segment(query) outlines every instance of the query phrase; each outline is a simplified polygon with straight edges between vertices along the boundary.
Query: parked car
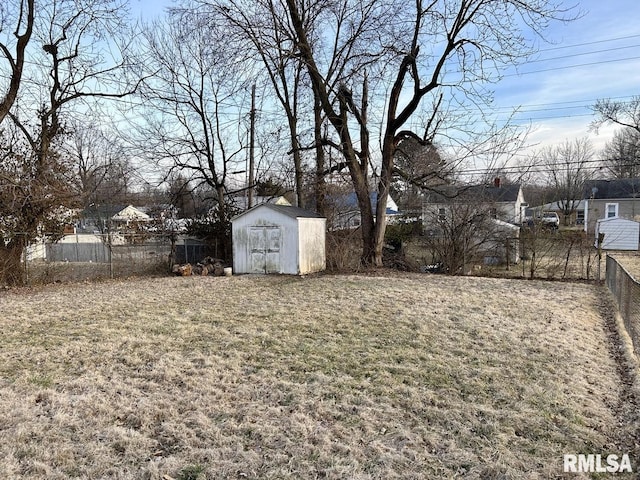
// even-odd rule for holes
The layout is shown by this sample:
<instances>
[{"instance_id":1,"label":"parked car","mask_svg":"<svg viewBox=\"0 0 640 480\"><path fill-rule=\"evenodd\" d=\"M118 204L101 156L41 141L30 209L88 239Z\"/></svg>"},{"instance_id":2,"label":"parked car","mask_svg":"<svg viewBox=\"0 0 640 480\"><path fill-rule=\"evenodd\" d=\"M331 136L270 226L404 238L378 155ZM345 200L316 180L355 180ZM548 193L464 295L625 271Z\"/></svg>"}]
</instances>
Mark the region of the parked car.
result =
<instances>
[{"instance_id":1,"label":"parked car","mask_svg":"<svg viewBox=\"0 0 640 480\"><path fill-rule=\"evenodd\" d=\"M547 212L543 212L541 219L541 223L545 226L555 229L559 229L560 220L558 214L555 212L545 211Z\"/></svg>"}]
</instances>

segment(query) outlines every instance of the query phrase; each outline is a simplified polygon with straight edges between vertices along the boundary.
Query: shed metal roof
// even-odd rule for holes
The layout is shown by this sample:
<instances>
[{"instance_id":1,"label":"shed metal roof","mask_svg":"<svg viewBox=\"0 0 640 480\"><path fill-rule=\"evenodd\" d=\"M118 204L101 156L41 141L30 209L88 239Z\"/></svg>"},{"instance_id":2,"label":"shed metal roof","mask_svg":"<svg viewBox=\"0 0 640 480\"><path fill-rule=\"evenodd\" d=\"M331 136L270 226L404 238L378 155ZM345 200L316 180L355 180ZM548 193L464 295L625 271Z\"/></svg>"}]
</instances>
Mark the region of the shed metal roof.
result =
<instances>
[{"instance_id":1,"label":"shed metal roof","mask_svg":"<svg viewBox=\"0 0 640 480\"><path fill-rule=\"evenodd\" d=\"M294 206L265 203L256 206L246 211L235 217L235 218L239 218L245 215L258 209L265 208L275 211L292 218L319 218L317 219L325 218L314 212Z\"/></svg>"}]
</instances>

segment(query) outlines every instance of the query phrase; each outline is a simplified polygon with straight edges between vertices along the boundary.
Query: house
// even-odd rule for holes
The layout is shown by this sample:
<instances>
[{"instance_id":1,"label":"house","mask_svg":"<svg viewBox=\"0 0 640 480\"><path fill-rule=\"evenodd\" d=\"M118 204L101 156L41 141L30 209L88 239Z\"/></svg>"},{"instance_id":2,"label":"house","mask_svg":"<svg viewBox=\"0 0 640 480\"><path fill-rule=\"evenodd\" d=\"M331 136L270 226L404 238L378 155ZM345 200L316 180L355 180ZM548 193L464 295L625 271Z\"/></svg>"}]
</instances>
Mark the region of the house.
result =
<instances>
[{"instance_id":1,"label":"house","mask_svg":"<svg viewBox=\"0 0 640 480\"><path fill-rule=\"evenodd\" d=\"M151 219L151 217L138 208L128 205L119 211L111 217L111 221L117 226L122 226L127 227L134 223L145 222L149 222Z\"/></svg>"},{"instance_id":2,"label":"house","mask_svg":"<svg viewBox=\"0 0 640 480\"><path fill-rule=\"evenodd\" d=\"M516 225L520 225L524 219L524 210L526 205L521 184L503 184L497 177L491 185L453 186L445 187L439 192L430 193L423 205L423 223L427 229L434 219L442 218L453 206L467 205L476 207L478 211L484 211L493 218Z\"/></svg>"},{"instance_id":3,"label":"house","mask_svg":"<svg viewBox=\"0 0 640 480\"><path fill-rule=\"evenodd\" d=\"M326 268L326 219L313 212L292 206L265 203L256 206L237 216L232 219L233 269L235 273L274 273L300 275L321 271Z\"/></svg>"},{"instance_id":4,"label":"house","mask_svg":"<svg viewBox=\"0 0 640 480\"><path fill-rule=\"evenodd\" d=\"M337 230L354 229L359 227L361 223L361 214L357 199L356 193L352 192L346 195L332 197L328 198L328 204L331 211L329 222L329 228L332 230ZM400 216L400 212L396 203L392 197L388 194L386 205L386 217L387 223L391 223ZM372 192L369 197L374 216L376 208L378 196L377 192Z\"/></svg>"},{"instance_id":5,"label":"house","mask_svg":"<svg viewBox=\"0 0 640 480\"><path fill-rule=\"evenodd\" d=\"M126 228L138 223L147 223L151 221L151 217L141 210L131 205L126 206L106 205L93 205L81 212L79 224L78 233L98 233Z\"/></svg>"},{"instance_id":6,"label":"house","mask_svg":"<svg viewBox=\"0 0 640 480\"><path fill-rule=\"evenodd\" d=\"M596 180L586 182L584 191L585 205L585 215L584 230L589 233L595 233L598 220L613 218L618 218L640 222L640 178L632 179Z\"/></svg>"},{"instance_id":7,"label":"house","mask_svg":"<svg viewBox=\"0 0 640 480\"><path fill-rule=\"evenodd\" d=\"M523 219L525 203L522 189L519 184L503 185L497 178L491 185L449 186L436 193L431 193L423 205L422 220L428 244L437 247L441 252L448 251L464 251L463 257L473 257L488 264L515 263L519 260L519 250L520 224Z\"/></svg>"}]
</instances>

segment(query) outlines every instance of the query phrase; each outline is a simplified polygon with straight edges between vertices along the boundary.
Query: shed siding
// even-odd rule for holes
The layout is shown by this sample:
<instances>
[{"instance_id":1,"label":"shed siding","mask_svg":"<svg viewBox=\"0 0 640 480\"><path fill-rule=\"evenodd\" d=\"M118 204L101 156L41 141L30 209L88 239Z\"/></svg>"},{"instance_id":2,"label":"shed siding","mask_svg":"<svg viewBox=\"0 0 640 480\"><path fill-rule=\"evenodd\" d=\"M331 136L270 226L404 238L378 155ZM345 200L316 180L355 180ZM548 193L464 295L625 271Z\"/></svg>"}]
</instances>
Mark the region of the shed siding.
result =
<instances>
[{"instance_id":1,"label":"shed siding","mask_svg":"<svg viewBox=\"0 0 640 480\"><path fill-rule=\"evenodd\" d=\"M610 218L612 219L598 220L596 227L596 244L599 233L604 233L604 238L602 248L608 250L626 250L637 251L640 239L640 223L617 218Z\"/></svg>"},{"instance_id":2,"label":"shed siding","mask_svg":"<svg viewBox=\"0 0 640 480\"><path fill-rule=\"evenodd\" d=\"M315 218L293 217L269 208L259 206L233 219L232 224L233 256L233 268L235 273L258 273L252 263L252 238L251 231L255 237L262 226L266 229L273 228L279 229L279 265L275 265L276 254L265 254L268 264L264 273L301 274L319 271L325 269L325 237L326 220L322 218ZM259 254L254 257L254 265L260 258Z\"/></svg>"},{"instance_id":3,"label":"shed siding","mask_svg":"<svg viewBox=\"0 0 640 480\"><path fill-rule=\"evenodd\" d=\"M234 271L238 273L254 273L251 261L251 241L250 230L259 227L274 227L280 229L280 248L279 265L270 265L268 269L274 273L297 273L296 259L297 255L297 231L295 219L286 216L267 209L259 209L255 212L251 212L233 221L233 241Z\"/></svg>"},{"instance_id":4,"label":"shed siding","mask_svg":"<svg viewBox=\"0 0 640 480\"><path fill-rule=\"evenodd\" d=\"M232 244L233 266L233 270L237 273L246 273L248 267L246 255L241 254L248 249L248 230L244 222L240 220L234 220L232 226Z\"/></svg>"},{"instance_id":5,"label":"shed siding","mask_svg":"<svg viewBox=\"0 0 640 480\"><path fill-rule=\"evenodd\" d=\"M299 274L305 274L323 271L326 267L326 219L316 219L298 218L299 232Z\"/></svg>"}]
</instances>

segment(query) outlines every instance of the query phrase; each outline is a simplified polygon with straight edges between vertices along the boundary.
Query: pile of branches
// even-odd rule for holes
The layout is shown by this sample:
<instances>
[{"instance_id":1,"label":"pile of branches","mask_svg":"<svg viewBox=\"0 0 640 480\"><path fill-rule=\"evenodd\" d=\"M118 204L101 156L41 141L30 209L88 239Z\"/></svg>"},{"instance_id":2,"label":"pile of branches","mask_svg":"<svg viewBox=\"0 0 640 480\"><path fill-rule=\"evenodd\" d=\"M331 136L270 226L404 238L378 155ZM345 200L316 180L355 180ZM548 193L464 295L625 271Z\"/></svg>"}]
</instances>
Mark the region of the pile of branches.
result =
<instances>
[{"instance_id":1,"label":"pile of branches","mask_svg":"<svg viewBox=\"0 0 640 480\"><path fill-rule=\"evenodd\" d=\"M199 276L224 276L225 262L222 260L211 257L207 257L194 265L190 263L173 265L172 273L178 276L190 276L194 275Z\"/></svg>"}]
</instances>

